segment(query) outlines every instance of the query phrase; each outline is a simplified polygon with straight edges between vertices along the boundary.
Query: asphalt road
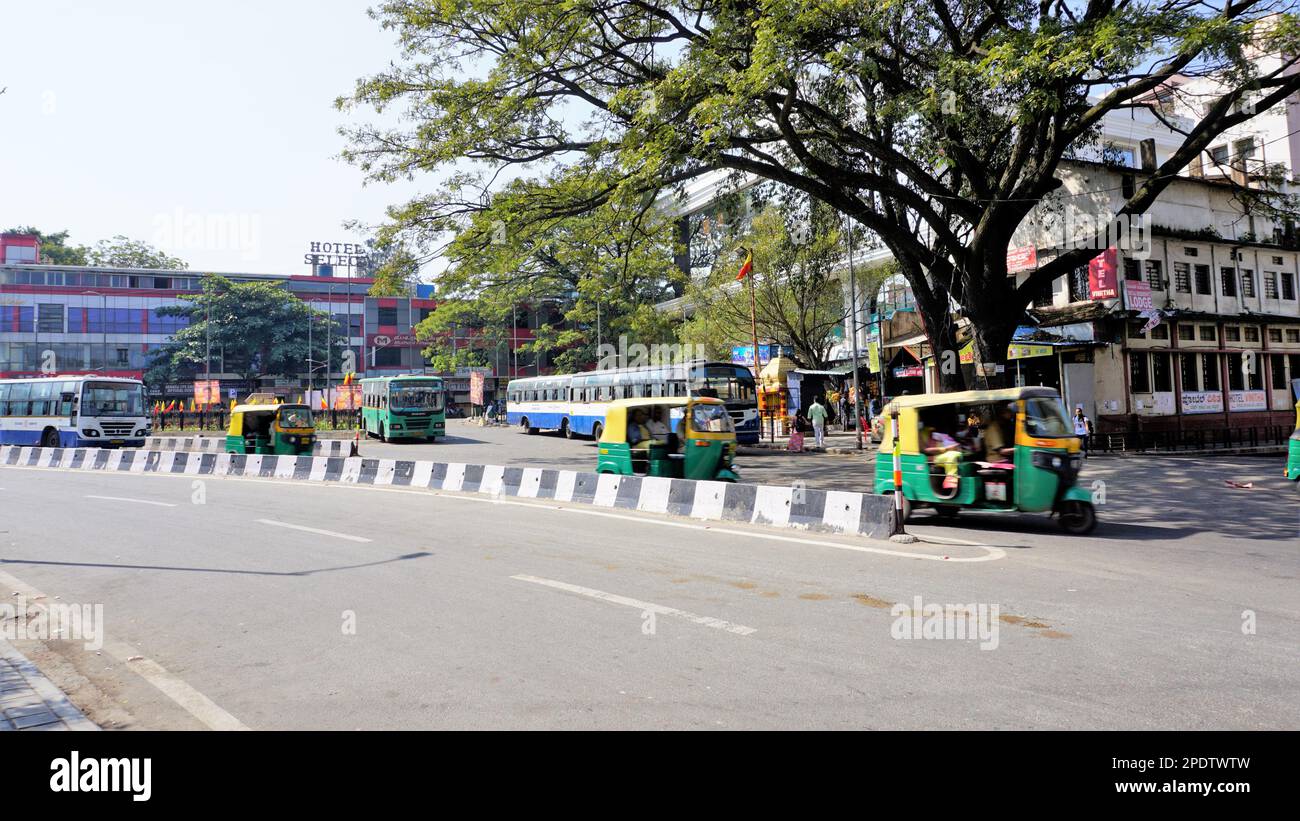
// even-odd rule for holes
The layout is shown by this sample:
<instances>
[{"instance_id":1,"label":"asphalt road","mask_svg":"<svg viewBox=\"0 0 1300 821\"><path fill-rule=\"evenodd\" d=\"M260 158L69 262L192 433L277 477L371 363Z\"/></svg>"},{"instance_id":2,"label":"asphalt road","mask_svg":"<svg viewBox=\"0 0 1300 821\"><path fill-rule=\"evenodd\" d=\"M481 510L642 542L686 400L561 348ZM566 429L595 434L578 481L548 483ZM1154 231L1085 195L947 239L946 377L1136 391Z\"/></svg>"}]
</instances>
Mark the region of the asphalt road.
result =
<instances>
[{"instance_id":1,"label":"asphalt road","mask_svg":"<svg viewBox=\"0 0 1300 821\"><path fill-rule=\"evenodd\" d=\"M954 537L993 545L895 544L508 500L300 483L178 477L0 468L0 601L22 590L50 601L103 604L109 642L98 654L70 641L15 642L94 719L111 727L398 728L1300 728L1297 509L1294 489L1259 474L1262 462L1151 461L1095 460L1086 475L1106 481L1105 523L1092 538L1071 541L1041 518L967 517L940 527L917 516L911 530L928 538ZM997 605L996 648L976 640L898 638L893 603L911 604ZM1251 490L1226 488L1223 478L1256 480ZM1255 633L1243 635L1244 611L1253 611Z\"/></svg>"}]
</instances>

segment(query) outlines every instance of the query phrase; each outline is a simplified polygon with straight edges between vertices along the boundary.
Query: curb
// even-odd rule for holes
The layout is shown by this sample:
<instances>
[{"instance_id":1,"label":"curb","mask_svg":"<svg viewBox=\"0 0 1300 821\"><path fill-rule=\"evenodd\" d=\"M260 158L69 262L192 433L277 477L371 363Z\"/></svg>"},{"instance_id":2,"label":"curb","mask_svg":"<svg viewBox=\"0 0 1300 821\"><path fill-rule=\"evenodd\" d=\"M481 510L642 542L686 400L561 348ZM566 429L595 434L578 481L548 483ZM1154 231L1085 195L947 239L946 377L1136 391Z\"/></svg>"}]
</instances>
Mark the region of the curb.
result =
<instances>
[{"instance_id":1,"label":"curb","mask_svg":"<svg viewBox=\"0 0 1300 821\"><path fill-rule=\"evenodd\" d=\"M565 470L353 457L251 455L210 452L79 449L0 446L0 466L204 476L247 477L427 489L575 503L685 517L698 520L747 523L886 539L891 533L892 503L890 497L843 491L822 491L793 486L770 486L656 477L622 476Z\"/></svg>"},{"instance_id":2,"label":"curb","mask_svg":"<svg viewBox=\"0 0 1300 821\"><path fill-rule=\"evenodd\" d=\"M195 436L191 437L149 437L146 441L145 448L151 450L208 453L221 453L224 447L224 437L206 436ZM353 437L343 439L317 440L313 442L313 456L344 456L349 452Z\"/></svg>"},{"instance_id":3,"label":"curb","mask_svg":"<svg viewBox=\"0 0 1300 821\"><path fill-rule=\"evenodd\" d=\"M875 445L868 445L864 443L863 449L859 451L856 447L845 447L833 446L819 448L815 446L804 446L802 453L822 453L830 455L843 456L868 455L874 454L876 450ZM786 453L788 447L782 443L772 443L760 442L739 446L740 453L747 449L756 449Z\"/></svg>"}]
</instances>

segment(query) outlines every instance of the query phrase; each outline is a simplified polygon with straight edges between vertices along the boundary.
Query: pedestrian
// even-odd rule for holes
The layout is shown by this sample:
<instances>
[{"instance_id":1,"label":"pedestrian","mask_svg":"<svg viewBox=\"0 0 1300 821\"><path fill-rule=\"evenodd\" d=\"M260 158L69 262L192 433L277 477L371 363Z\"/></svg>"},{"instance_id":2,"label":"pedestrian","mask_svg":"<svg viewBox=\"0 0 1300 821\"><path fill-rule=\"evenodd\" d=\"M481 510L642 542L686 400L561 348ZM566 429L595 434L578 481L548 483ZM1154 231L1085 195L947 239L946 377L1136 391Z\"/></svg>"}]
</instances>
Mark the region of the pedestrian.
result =
<instances>
[{"instance_id":1,"label":"pedestrian","mask_svg":"<svg viewBox=\"0 0 1300 821\"><path fill-rule=\"evenodd\" d=\"M808 411L807 416L812 423L816 446L820 448L824 447L824 441L826 420L828 415L825 406L820 403L821 396L816 396Z\"/></svg>"},{"instance_id":2,"label":"pedestrian","mask_svg":"<svg viewBox=\"0 0 1300 821\"><path fill-rule=\"evenodd\" d=\"M1084 458L1088 458L1089 449L1091 436L1093 432L1093 427L1091 419L1084 414L1083 405L1077 404L1073 419L1074 433L1081 441Z\"/></svg>"},{"instance_id":3,"label":"pedestrian","mask_svg":"<svg viewBox=\"0 0 1300 821\"><path fill-rule=\"evenodd\" d=\"M846 433L850 428L850 419L848 411L849 402L847 394L851 394L852 390L852 386L846 391L841 391L838 395L838 400L839 412L843 429Z\"/></svg>"}]
</instances>

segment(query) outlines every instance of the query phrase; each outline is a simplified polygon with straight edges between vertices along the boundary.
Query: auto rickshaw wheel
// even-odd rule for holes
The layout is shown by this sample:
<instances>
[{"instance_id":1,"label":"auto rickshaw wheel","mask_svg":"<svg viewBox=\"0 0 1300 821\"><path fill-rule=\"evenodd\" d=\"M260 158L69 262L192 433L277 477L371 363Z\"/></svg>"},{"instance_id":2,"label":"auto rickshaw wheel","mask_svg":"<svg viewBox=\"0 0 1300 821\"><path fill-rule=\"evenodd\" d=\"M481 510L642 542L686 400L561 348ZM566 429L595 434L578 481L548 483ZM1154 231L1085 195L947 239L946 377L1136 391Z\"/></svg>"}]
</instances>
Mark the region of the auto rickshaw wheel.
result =
<instances>
[{"instance_id":1,"label":"auto rickshaw wheel","mask_svg":"<svg viewBox=\"0 0 1300 821\"><path fill-rule=\"evenodd\" d=\"M1090 503L1074 500L1070 500L1063 503L1059 516L1060 525L1067 532L1073 535L1086 535L1094 530L1097 522L1094 506Z\"/></svg>"},{"instance_id":2,"label":"auto rickshaw wheel","mask_svg":"<svg viewBox=\"0 0 1300 821\"><path fill-rule=\"evenodd\" d=\"M960 507L956 505L948 505L935 505L934 508L938 517L944 519L951 520L957 518L960 512Z\"/></svg>"}]
</instances>

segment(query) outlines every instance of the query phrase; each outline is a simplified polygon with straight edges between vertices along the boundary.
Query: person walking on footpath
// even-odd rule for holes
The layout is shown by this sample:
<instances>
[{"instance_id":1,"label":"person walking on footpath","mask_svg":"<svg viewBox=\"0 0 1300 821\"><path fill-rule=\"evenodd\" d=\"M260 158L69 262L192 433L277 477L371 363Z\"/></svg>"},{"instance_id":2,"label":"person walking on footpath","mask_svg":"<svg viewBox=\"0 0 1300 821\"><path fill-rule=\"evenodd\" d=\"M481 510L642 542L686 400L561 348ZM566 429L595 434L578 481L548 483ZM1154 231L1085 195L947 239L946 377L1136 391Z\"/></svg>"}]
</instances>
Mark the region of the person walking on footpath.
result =
<instances>
[{"instance_id":1,"label":"person walking on footpath","mask_svg":"<svg viewBox=\"0 0 1300 821\"><path fill-rule=\"evenodd\" d=\"M1074 434L1081 439L1082 450L1084 458L1088 458L1090 441L1093 426L1091 420L1084 413L1083 404L1077 405L1073 419Z\"/></svg>"},{"instance_id":2,"label":"person walking on footpath","mask_svg":"<svg viewBox=\"0 0 1300 821\"><path fill-rule=\"evenodd\" d=\"M812 423L816 446L820 448L824 447L824 439L826 422L828 414L825 406L821 404L821 397L819 396L814 398L813 402L808 411L807 416Z\"/></svg>"}]
</instances>

